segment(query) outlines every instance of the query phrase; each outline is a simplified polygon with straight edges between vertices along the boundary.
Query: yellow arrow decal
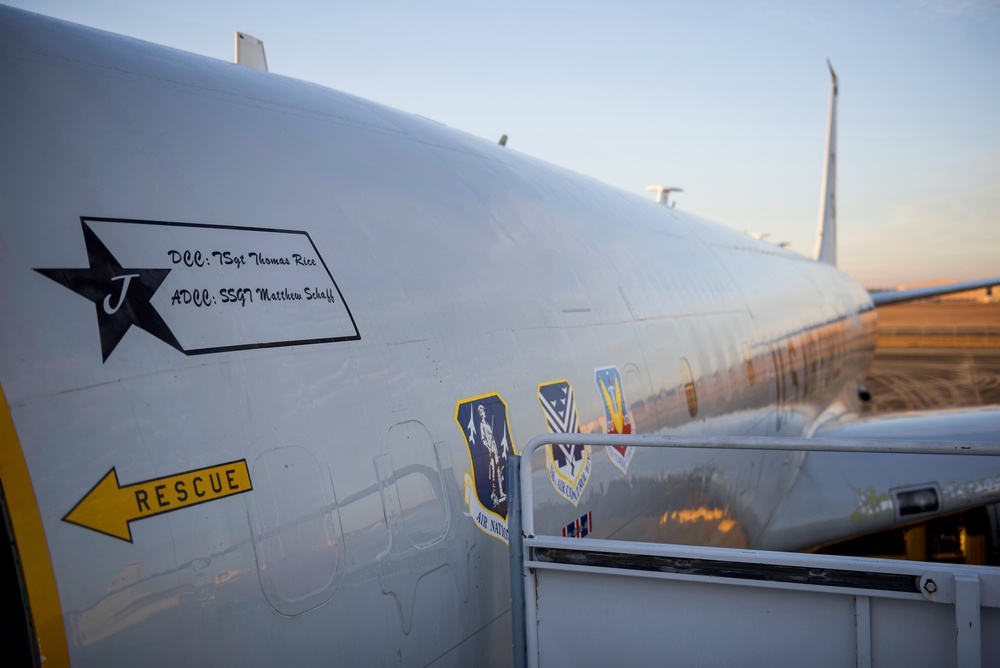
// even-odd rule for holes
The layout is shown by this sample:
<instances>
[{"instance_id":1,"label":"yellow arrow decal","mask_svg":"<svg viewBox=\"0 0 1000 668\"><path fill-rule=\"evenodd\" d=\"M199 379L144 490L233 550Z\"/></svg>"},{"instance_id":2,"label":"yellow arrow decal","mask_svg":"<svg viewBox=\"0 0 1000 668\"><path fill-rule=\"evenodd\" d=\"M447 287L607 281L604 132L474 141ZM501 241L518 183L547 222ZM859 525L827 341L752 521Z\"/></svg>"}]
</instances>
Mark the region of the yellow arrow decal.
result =
<instances>
[{"instance_id":1,"label":"yellow arrow decal","mask_svg":"<svg viewBox=\"0 0 1000 668\"><path fill-rule=\"evenodd\" d=\"M250 491L252 486L246 460L244 459L173 475L121 486L114 466L62 520L132 543L130 522Z\"/></svg>"}]
</instances>

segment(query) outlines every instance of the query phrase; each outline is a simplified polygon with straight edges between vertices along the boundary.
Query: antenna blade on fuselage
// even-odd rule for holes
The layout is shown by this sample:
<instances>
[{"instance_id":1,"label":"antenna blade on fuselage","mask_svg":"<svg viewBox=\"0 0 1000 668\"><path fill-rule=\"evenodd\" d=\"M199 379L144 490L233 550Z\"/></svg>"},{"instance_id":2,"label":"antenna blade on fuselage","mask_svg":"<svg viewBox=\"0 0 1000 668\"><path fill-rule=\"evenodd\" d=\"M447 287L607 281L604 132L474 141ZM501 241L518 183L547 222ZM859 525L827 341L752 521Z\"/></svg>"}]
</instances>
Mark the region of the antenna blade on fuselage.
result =
<instances>
[{"instance_id":1,"label":"antenna blade on fuselage","mask_svg":"<svg viewBox=\"0 0 1000 668\"><path fill-rule=\"evenodd\" d=\"M265 71L268 70L265 52L262 40L241 32L235 32L235 63L244 66Z\"/></svg>"}]
</instances>

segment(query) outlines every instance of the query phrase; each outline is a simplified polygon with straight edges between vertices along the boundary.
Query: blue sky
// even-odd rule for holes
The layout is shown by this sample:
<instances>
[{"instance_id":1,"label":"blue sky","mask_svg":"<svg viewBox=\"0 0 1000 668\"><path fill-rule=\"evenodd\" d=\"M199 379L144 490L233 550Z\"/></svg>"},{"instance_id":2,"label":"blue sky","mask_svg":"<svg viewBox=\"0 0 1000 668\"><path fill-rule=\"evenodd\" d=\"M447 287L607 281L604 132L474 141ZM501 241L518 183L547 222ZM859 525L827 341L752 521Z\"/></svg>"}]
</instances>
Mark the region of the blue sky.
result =
<instances>
[{"instance_id":1,"label":"blue sky","mask_svg":"<svg viewBox=\"0 0 1000 668\"><path fill-rule=\"evenodd\" d=\"M232 59L233 31L240 29L264 40L271 70L345 91L424 116L492 141L509 134L508 146L639 194L654 183L684 187L676 206L743 231L770 234L769 240L790 242L793 251L813 253L829 87L825 58L830 58L840 78L838 203L840 266L871 288L932 280L1000 276L1000 0L845 0L824 3L731 1L723 2L493 2L426 0L418 3L368 2L76 0L2 0L7 4L226 60Z\"/></svg>"}]
</instances>

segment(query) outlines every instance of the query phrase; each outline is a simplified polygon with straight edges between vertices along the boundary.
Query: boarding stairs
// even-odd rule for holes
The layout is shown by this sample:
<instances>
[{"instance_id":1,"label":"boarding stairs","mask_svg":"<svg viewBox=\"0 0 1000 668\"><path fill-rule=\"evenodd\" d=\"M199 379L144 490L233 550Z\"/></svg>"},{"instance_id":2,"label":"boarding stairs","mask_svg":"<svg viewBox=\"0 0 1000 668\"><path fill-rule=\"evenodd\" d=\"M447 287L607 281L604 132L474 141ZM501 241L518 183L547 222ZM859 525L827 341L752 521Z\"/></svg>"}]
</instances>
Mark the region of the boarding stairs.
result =
<instances>
[{"instance_id":1,"label":"boarding stairs","mask_svg":"<svg viewBox=\"0 0 1000 668\"><path fill-rule=\"evenodd\" d=\"M935 563L576 538L535 533L530 457L546 444L609 445L646 447L899 453L1000 457L1000 444L769 438L738 438L626 435L545 434L530 441L519 455L508 459L512 615L515 666L811 666L936 666L1000 666L1000 568Z\"/></svg>"}]
</instances>

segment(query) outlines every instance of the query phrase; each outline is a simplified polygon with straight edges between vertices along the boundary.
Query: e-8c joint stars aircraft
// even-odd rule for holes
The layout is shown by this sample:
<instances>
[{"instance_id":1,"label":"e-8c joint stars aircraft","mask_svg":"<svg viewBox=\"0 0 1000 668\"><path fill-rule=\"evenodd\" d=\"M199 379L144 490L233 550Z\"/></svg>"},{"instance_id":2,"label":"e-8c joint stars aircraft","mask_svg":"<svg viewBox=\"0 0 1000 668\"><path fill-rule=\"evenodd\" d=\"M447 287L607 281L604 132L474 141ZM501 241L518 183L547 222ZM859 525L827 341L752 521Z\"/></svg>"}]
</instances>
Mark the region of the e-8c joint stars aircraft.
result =
<instances>
[{"instance_id":1,"label":"e-8c joint stars aircraft","mask_svg":"<svg viewBox=\"0 0 1000 668\"><path fill-rule=\"evenodd\" d=\"M0 474L9 538L6 603L24 623L7 627L28 659L79 665L476 665L510 663L505 465L520 443L543 431L829 437L866 427L851 414L874 347L875 305L907 295L873 296L832 264L832 216L818 262L417 117L295 80L0 7L0 87L4 92L0 161ZM891 462L880 457L556 447L535 465L540 528L568 534L800 550L928 517L993 504L1000 498L1000 463L915 457ZM957 438L997 439L997 411L907 417L892 424L897 435L931 423ZM833 169L824 199L833 207Z\"/></svg>"}]
</instances>

